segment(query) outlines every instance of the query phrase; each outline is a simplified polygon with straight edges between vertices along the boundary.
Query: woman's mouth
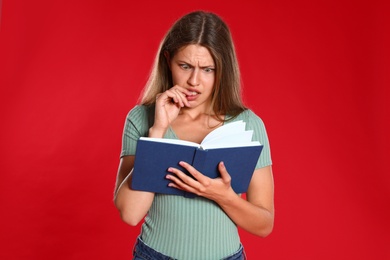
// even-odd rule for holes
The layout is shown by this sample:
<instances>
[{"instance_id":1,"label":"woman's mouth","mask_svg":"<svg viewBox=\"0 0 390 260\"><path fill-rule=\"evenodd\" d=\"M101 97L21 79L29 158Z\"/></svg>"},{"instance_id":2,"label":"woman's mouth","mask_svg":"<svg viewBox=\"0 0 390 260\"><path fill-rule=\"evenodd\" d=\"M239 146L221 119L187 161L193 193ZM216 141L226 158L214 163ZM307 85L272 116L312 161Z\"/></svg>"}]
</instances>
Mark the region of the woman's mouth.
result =
<instances>
[{"instance_id":1,"label":"woman's mouth","mask_svg":"<svg viewBox=\"0 0 390 260\"><path fill-rule=\"evenodd\" d=\"M195 91L193 91L188 95L187 96L187 100L190 101L195 100L197 97L199 93Z\"/></svg>"}]
</instances>

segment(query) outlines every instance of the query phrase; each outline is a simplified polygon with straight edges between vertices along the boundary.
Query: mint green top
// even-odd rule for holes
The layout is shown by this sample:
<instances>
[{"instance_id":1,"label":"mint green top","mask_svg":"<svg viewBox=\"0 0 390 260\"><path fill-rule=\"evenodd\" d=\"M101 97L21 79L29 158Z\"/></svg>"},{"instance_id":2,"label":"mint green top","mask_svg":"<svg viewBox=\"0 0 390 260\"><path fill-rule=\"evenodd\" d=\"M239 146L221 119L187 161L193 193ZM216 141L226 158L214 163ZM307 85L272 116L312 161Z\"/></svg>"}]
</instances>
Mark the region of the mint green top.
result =
<instances>
[{"instance_id":1,"label":"mint green top","mask_svg":"<svg viewBox=\"0 0 390 260\"><path fill-rule=\"evenodd\" d=\"M177 259L194 260L221 259L234 253L240 248L240 240L237 228L235 224L216 203L203 197L189 198L173 195L155 194L154 200L142 226L141 235L142 240L148 245L161 253ZM136 106L129 113L125 123L123 135L121 157L128 155L135 155L137 139L142 136L148 136L149 127L147 108L144 106ZM256 168L264 167L272 164L268 139L264 125L261 119L250 110L246 110L231 121L243 120L246 124L246 130L253 130L253 140L257 140L264 145L262 152L257 163ZM163 138L179 139L170 127Z\"/></svg>"}]
</instances>

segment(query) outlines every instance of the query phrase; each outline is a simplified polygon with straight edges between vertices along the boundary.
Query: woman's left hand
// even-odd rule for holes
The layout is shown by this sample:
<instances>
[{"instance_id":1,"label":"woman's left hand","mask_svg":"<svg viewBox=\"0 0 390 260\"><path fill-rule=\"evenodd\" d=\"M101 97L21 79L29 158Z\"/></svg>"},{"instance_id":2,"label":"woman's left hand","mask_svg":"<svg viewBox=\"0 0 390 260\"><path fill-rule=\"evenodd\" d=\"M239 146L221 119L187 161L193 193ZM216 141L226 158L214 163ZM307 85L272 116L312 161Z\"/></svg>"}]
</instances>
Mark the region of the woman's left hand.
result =
<instances>
[{"instance_id":1,"label":"woman's left hand","mask_svg":"<svg viewBox=\"0 0 390 260\"><path fill-rule=\"evenodd\" d=\"M189 164L184 162L178 163L189 172L193 177L189 176L176 168L171 167L167 170L171 173L165 177L171 181L170 186L182 190L187 191L212 200L218 204L221 208L232 220L236 225L253 234L264 237L272 231L274 219L273 182L272 171L271 166L266 166L255 170L250 184L245 199L235 193L231 186L231 178L223 162L219 163L218 168L220 173L220 177L212 179L204 175Z\"/></svg>"},{"instance_id":2,"label":"woman's left hand","mask_svg":"<svg viewBox=\"0 0 390 260\"><path fill-rule=\"evenodd\" d=\"M197 195L213 200L217 202L222 199L226 197L227 192L234 192L231 186L231 178L223 162L219 162L218 168L220 173L220 177L212 179L204 175L189 164L185 162L179 162L179 165L186 169L194 178L191 177L176 168L171 167L167 170L173 174L169 174L165 177L172 181L168 186L172 187L189 192L191 192Z\"/></svg>"}]
</instances>

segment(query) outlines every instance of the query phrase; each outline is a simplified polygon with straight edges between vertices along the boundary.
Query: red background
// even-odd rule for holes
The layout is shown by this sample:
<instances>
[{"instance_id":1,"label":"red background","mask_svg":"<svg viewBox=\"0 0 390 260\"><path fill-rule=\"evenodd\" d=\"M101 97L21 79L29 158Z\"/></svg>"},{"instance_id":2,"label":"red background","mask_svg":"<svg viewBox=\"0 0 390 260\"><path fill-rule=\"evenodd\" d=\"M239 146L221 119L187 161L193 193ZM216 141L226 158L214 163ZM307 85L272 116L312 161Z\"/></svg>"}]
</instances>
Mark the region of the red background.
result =
<instances>
[{"instance_id":1,"label":"red background","mask_svg":"<svg viewBox=\"0 0 390 260\"><path fill-rule=\"evenodd\" d=\"M73 0L63 1L39 0L35 1L5 0L2 4L0 51L1 120L0 145L0 259L130 259L133 243L140 229L123 224L111 200L119 157L122 129L126 114L135 104L149 72L160 40L176 18L190 11L200 9L213 11L222 16L231 27L242 71L245 101L266 123L272 148L276 191L276 218L274 232L264 240L241 231L249 259L389 259L390 180L388 159L389 141L389 27L386 22L389 5L374 1L238 1L142 1Z\"/></svg>"}]
</instances>

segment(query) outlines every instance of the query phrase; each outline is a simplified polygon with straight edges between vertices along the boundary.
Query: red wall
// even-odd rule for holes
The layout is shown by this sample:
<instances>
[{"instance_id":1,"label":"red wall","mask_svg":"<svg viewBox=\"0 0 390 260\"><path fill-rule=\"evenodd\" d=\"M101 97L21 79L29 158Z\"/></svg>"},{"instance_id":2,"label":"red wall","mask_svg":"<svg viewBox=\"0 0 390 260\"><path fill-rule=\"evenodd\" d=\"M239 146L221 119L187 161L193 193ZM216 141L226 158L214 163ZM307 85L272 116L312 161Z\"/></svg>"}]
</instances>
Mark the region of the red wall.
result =
<instances>
[{"instance_id":1,"label":"red wall","mask_svg":"<svg viewBox=\"0 0 390 260\"><path fill-rule=\"evenodd\" d=\"M389 27L386 23L388 6L375 1L256 1L240 1L239 5L232 1L150 1L99 1L3 0L2 7L0 49L0 123L0 249L0 259L129 259L133 243L139 231L122 223L111 199L119 157L122 129L126 114L134 106L148 74L160 40L175 19L192 10L201 9L213 11L221 15L230 25L236 45L244 83L244 96L247 103L266 122L272 147L276 192L276 219L274 232L264 240L242 232L242 238L250 259L384 259L390 257L389 240L390 170L388 162L389 138Z\"/></svg>"}]
</instances>

